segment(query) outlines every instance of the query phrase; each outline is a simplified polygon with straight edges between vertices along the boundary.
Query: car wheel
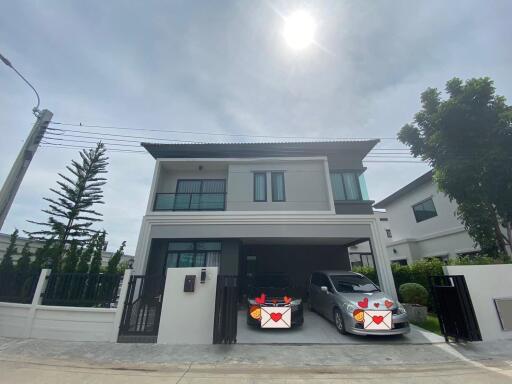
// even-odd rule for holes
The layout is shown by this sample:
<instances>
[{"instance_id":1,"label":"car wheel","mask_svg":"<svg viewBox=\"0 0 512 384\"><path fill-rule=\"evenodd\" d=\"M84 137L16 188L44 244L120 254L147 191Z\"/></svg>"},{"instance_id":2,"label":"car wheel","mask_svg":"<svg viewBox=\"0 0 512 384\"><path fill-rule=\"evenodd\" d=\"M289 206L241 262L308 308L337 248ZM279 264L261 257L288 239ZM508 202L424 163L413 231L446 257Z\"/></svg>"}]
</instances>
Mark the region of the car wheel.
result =
<instances>
[{"instance_id":1,"label":"car wheel","mask_svg":"<svg viewBox=\"0 0 512 384\"><path fill-rule=\"evenodd\" d=\"M347 333L345 327L342 314L340 310L337 308L335 308L333 313L335 326L339 333L344 335L345 334Z\"/></svg>"}]
</instances>

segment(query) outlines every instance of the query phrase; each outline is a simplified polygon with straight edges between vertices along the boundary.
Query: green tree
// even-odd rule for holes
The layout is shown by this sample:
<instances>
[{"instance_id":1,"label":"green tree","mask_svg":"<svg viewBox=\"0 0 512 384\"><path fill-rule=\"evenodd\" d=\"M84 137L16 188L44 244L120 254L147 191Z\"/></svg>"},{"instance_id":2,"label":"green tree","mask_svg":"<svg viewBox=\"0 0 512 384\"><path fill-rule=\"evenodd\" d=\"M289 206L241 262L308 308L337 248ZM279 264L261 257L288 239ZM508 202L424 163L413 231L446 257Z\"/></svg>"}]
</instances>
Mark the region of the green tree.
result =
<instances>
[{"instance_id":1,"label":"green tree","mask_svg":"<svg viewBox=\"0 0 512 384\"><path fill-rule=\"evenodd\" d=\"M51 249L54 245L55 241L52 237L44 241L43 247L39 248L35 251L35 258L30 265L31 271L35 272L39 271L44 268L47 267Z\"/></svg>"},{"instance_id":2,"label":"green tree","mask_svg":"<svg viewBox=\"0 0 512 384\"><path fill-rule=\"evenodd\" d=\"M434 168L434 178L440 190L458 204L458 216L464 224L469 234L480 246L483 252L495 257L500 253L507 252L512 240L512 142L512 107L507 105L504 97L496 95L493 83L489 78L476 78L465 81L455 78L446 83L447 100L442 100L437 89L430 88L421 94L422 109L415 115L413 123L405 125L398 135L399 140L410 147L411 153L429 163Z\"/></svg>"},{"instance_id":3,"label":"green tree","mask_svg":"<svg viewBox=\"0 0 512 384\"><path fill-rule=\"evenodd\" d=\"M100 273L102 258L102 254L105 243L106 234L105 230L96 237L96 241L94 247L92 258L90 265L89 273L96 274Z\"/></svg>"},{"instance_id":4,"label":"green tree","mask_svg":"<svg viewBox=\"0 0 512 384\"><path fill-rule=\"evenodd\" d=\"M94 149L80 151L81 162L72 160L71 165L66 167L70 174L69 176L59 173L61 180L57 181L59 189L49 188L57 196L53 198L44 198L49 204L47 209L42 210L49 215L47 222L28 221L43 226L42 230L27 233L34 239L42 239L55 238L62 254L65 246L73 239L82 242L90 238L95 231L91 229L93 223L102 221L101 214L94 210L94 204L103 204L103 197L102 186L106 183L106 179L100 175L107 173L106 168L108 164L104 145L100 141Z\"/></svg>"},{"instance_id":5,"label":"green tree","mask_svg":"<svg viewBox=\"0 0 512 384\"><path fill-rule=\"evenodd\" d=\"M14 268L12 256L17 254L17 249L16 244L18 237L18 231L16 228L12 234L11 234L8 247L7 248L0 264L0 271L8 273L9 272L13 272Z\"/></svg>"},{"instance_id":6,"label":"green tree","mask_svg":"<svg viewBox=\"0 0 512 384\"><path fill-rule=\"evenodd\" d=\"M76 272L81 273L87 273L89 270L89 263L94 252L95 248L96 240L98 236L98 234L94 234L86 245L79 258L79 261L76 268Z\"/></svg>"},{"instance_id":7,"label":"green tree","mask_svg":"<svg viewBox=\"0 0 512 384\"><path fill-rule=\"evenodd\" d=\"M124 254L124 250L126 243L124 240L118 250L114 253L111 259L109 260L107 268L107 273L112 274L118 273L118 269L119 265L121 259Z\"/></svg>"},{"instance_id":8,"label":"green tree","mask_svg":"<svg viewBox=\"0 0 512 384\"><path fill-rule=\"evenodd\" d=\"M75 272L81 253L83 249L79 247L77 239L73 239L70 244L70 247L66 251L65 257L63 261L62 272L69 273Z\"/></svg>"},{"instance_id":9,"label":"green tree","mask_svg":"<svg viewBox=\"0 0 512 384\"><path fill-rule=\"evenodd\" d=\"M30 250L30 243L27 241L24 245L21 252L21 257L17 260L16 267L16 271L20 273L26 274L29 273L32 254Z\"/></svg>"}]
</instances>

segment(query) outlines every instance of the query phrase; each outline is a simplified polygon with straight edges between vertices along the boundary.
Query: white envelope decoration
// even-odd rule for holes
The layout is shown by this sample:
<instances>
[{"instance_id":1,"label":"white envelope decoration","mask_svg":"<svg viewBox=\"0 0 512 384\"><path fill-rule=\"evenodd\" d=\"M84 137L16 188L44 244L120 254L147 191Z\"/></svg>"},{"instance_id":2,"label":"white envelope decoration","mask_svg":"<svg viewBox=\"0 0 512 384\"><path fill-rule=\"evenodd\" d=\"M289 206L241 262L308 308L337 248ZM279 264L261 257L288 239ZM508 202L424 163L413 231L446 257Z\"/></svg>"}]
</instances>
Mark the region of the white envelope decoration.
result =
<instances>
[{"instance_id":1,"label":"white envelope decoration","mask_svg":"<svg viewBox=\"0 0 512 384\"><path fill-rule=\"evenodd\" d=\"M261 318L260 322L261 328L291 328L291 307L261 307Z\"/></svg>"},{"instance_id":2,"label":"white envelope decoration","mask_svg":"<svg viewBox=\"0 0 512 384\"><path fill-rule=\"evenodd\" d=\"M377 311L369 310L364 312L364 329L373 330L388 330L392 329L392 315L391 311Z\"/></svg>"}]
</instances>

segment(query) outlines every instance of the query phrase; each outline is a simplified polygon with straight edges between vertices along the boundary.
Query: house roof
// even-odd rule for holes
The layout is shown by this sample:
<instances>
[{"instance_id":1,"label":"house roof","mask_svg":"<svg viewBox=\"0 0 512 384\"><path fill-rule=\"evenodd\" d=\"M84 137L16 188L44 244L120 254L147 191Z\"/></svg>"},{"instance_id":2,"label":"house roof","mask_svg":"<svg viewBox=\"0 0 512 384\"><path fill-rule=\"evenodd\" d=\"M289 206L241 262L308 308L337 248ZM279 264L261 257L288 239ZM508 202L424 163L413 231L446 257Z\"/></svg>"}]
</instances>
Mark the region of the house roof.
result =
<instances>
[{"instance_id":1,"label":"house roof","mask_svg":"<svg viewBox=\"0 0 512 384\"><path fill-rule=\"evenodd\" d=\"M149 143L140 143L155 159L162 158L234 158L269 157L317 156L323 156L347 151L360 156L364 158L368 153L379 141L378 139L372 140L346 141L300 142L247 143L215 143L193 144L171 144Z\"/></svg>"},{"instance_id":2,"label":"house roof","mask_svg":"<svg viewBox=\"0 0 512 384\"><path fill-rule=\"evenodd\" d=\"M398 199L403 196L414 190L420 186L431 181L433 174L433 170L429 171L403 187L387 197L374 205L374 208L386 208L390 204Z\"/></svg>"}]
</instances>

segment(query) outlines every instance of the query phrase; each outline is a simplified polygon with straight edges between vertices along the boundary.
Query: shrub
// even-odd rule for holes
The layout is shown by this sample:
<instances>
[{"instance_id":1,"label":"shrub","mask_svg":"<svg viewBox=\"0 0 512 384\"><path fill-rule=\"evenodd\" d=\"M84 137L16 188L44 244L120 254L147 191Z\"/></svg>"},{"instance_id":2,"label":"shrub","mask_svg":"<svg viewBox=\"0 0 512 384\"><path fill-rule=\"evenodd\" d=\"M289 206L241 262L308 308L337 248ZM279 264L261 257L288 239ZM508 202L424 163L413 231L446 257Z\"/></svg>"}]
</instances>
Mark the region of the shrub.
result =
<instances>
[{"instance_id":1,"label":"shrub","mask_svg":"<svg viewBox=\"0 0 512 384\"><path fill-rule=\"evenodd\" d=\"M412 304L417 304L426 306L428 304L429 294L426 288L420 284L414 283L404 283L399 288L399 294L401 298L402 302Z\"/></svg>"}]
</instances>

